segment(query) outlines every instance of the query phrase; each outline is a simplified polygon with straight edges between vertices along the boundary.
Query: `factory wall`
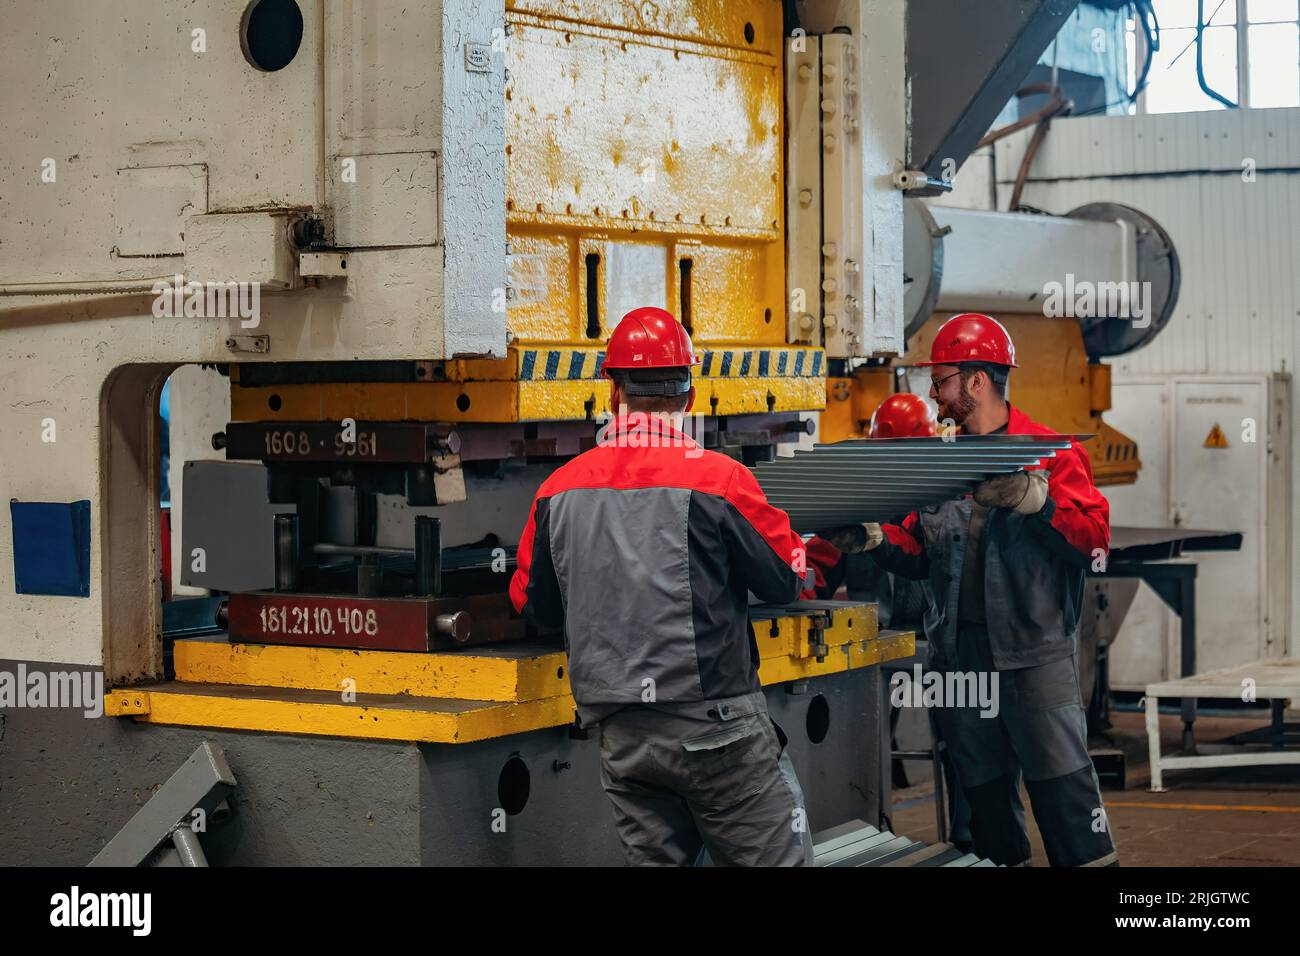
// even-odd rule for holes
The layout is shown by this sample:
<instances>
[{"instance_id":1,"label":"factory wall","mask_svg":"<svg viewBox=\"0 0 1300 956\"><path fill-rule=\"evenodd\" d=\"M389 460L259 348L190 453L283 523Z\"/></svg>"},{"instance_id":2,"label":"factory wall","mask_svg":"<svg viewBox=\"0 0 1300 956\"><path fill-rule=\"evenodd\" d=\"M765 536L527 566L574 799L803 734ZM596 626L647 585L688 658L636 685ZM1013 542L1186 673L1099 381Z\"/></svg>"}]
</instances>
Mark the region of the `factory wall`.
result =
<instances>
[{"instance_id":1,"label":"factory wall","mask_svg":"<svg viewBox=\"0 0 1300 956\"><path fill-rule=\"evenodd\" d=\"M1300 241L1295 234L1294 219L1300 207L1300 109L1277 109L1087 118L1055 122L1033 166L1024 202L1060 215L1088 201L1107 200L1136 206L1154 217L1171 234L1183 266L1182 290L1170 331L1142 349L1113 362L1117 375L1181 372L1233 373L1294 371L1300 340L1296 320L1300 313ZM1029 131L997 144L996 164L999 196L1005 204Z\"/></svg>"},{"instance_id":2,"label":"factory wall","mask_svg":"<svg viewBox=\"0 0 1300 956\"><path fill-rule=\"evenodd\" d=\"M174 365L191 362L410 359L505 352L505 314L491 309L492 290L505 288L504 68L495 54L486 73L466 67L468 46L488 49L504 27L502 6L471 0L417 4L305 2L302 47L283 70L259 71L240 52L241 5L219 0L171 6L137 0L114 4L26 1L5 5L15 27L0 36L7 128L0 150L0 389L10 441L0 465L0 489L21 503L90 503L89 597L16 594L12 522L0 518L0 654L7 658L105 667L114 682L160 674L155 474L157 435L147 409ZM335 211L335 239L350 249L347 276L306 288L297 280L286 220L308 209ZM151 281L179 274L198 282L235 278L267 286L256 316L178 314Z\"/></svg>"},{"instance_id":3,"label":"factory wall","mask_svg":"<svg viewBox=\"0 0 1300 956\"><path fill-rule=\"evenodd\" d=\"M1300 356L1300 248L1294 225L1300 206L1300 110L1293 109L1244 110L1141 116L1080 118L1055 122L1034 162L1023 203L1060 215L1086 203L1103 200L1131 205L1154 217L1170 233L1183 266L1181 293L1168 327L1150 345L1111 361L1117 386L1129 379L1183 375L1244 375L1293 374ZM1004 208L1031 129L995 144L993 162L998 208ZM1290 652L1295 653L1300 609L1293 601L1290 617ZM1290 527L1300 527L1297 496L1290 495ZM1291 569L1300 567L1294 534L1288 548ZM1296 449L1295 414L1291 414L1291 449ZM977 166L971 177L982 181L987 173ZM1291 582L1274 578L1270 586L1286 588Z\"/></svg>"}]
</instances>

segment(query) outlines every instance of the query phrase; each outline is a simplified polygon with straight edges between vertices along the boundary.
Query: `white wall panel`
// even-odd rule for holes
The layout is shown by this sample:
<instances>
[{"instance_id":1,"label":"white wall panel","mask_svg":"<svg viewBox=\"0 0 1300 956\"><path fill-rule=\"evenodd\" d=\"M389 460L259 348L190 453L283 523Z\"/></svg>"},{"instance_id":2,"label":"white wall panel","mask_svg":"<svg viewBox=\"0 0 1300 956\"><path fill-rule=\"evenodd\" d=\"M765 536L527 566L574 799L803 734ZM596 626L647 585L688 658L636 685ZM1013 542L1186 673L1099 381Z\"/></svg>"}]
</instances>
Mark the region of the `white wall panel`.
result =
<instances>
[{"instance_id":1,"label":"white wall panel","mask_svg":"<svg viewBox=\"0 0 1300 956\"><path fill-rule=\"evenodd\" d=\"M1300 358L1300 239L1295 235L1300 218L1300 109L1271 109L1124 117L1090 117L1054 123L1035 161L1022 202L1060 215L1086 202L1107 201L1129 204L1154 217L1169 233L1178 249L1182 268L1182 289L1170 326L1146 348L1113 360L1116 384L1138 377L1187 374L1246 375L1294 371ZM1005 206L1031 129L997 143L995 158L999 204ZM1292 608L1290 650L1296 654L1300 608ZM1292 536L1291 567L1300 567L1300 553ZM1300 514L1291 503L1291 527L1300 527Z\"/></svg>"}]
</instances>

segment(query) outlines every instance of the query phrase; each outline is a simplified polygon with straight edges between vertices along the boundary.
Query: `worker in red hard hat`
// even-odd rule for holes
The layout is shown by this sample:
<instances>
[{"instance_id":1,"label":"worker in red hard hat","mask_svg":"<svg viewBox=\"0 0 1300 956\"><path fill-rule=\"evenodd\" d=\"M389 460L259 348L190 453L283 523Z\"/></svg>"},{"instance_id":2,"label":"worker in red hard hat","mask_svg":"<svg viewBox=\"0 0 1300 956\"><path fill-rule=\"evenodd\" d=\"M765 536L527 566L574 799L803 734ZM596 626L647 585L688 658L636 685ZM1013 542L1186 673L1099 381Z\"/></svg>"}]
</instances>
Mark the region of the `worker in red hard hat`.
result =
<instances>
[{"instance_id":1,"label":"worker in red hard hat","mask_svg":"<svg viewBox=\"0 0 1300 956\"><path fill-rule=\"evenodd\" d=\"M869 436L874 439L918 437L933 437L939 435L939 428L934 409L919 395L900 393L885 399L872 415Z\"/></svg>"},{"instance_id":2,"label":"worker in red hard hat","mask_svg":"<svg viewBox=\"0 0 1300 956\"><path fill-rule=\"evenodd\" d=\"M971 829L976 851L1004 865L1028 863L1031 848L1022 822L1016 816L1019 765L1051 865L1103 865L1117 861L1097 780L1087 749L1086 715L1080 699L1075 652L1086 568L1103 567L1109 542L1109 505L1093 484L1089 458L1077 442L1036 469L986 479L971 495L910 514L899 524L865 524L836 529L823 536L843 552L867 552L886 571L927 582L929 605L924 621L933 669L968 680L984 672L996 676L997 712L947 701L935 714L972 809ZM1018 366L1013 344L1004 326L985 314L964 314L949 319L936 334L930 355L931 391L942 419L949 419L965 434L1054 435L1006 400L1009 373Z\"/></svg>"},{"instance_id":3,"label":"worker in red hard hat","mask_svg":"<svg viewBox=\"0 0 1300 956\"><path fill-rule=\"evenodd\" d=\"M759 655L748 615L748 593L770 603L787 603L799 597L805 552L785 513L769 505L750 470L734 459L701 448L671 423L694 402L690 371L697 363L687 331L662 308L640 308L625 315L608 342L603 367L616 415L593 448L560 467L540 487L521 538L510 593L516 610L538 626L563 629L579 725L601 726L601 777L629 864L688 865L704 850L719 865L808 865L813 857L803 797L779 730L770 718L758 676Z\"/></svg>"},{"instance_id":4,"label":"worker in red hard hat","mask_svg":"<svg viewBox=\"0 0 1300 956\"><path fill-rule=\"evenodd\" d=\"M877 407L870 420L869 437L875 439L934 437L940 433L934 409L920 396L908 393L898 393L887 398ZM814 536L807 543L807 564L814 577L801 596L807 599L829 599L835 594L845 579L847 563L842 552L820 536Z\"/></svg>"},{"instance_id":5,"label":"worker in red hard hat","mask_svg":"<svg viewBox=\"0 0 1300 956\"><path fill-rule=\"evenodd\" d=\"M805 599L832 599L843 584L848 586L850 599L867 599L877 603L879 623L882 628L916 632L921 649L925 647L923 614L928 601L923 583L893 575L868 560L867 568L859 565L855 573L849 569L849 557L818 535L807 542L808 565L814 576L814 585L802 594ZM898 393L887 397L872 414L868 435L873 439L922 438L939 436L940 430L934 409L921 395ZM948 806L949 827L948 840L965 853L972 848L969 825L970 813L947 750L941 750L941 764L950 795ZM890 732L894 735L902 709L894 705L890 710ZM931 729L938 746L939 734L931 721ZM1017 816L1023 820L1023 809L1017 801Z\"/></svg>"}]
</instances>

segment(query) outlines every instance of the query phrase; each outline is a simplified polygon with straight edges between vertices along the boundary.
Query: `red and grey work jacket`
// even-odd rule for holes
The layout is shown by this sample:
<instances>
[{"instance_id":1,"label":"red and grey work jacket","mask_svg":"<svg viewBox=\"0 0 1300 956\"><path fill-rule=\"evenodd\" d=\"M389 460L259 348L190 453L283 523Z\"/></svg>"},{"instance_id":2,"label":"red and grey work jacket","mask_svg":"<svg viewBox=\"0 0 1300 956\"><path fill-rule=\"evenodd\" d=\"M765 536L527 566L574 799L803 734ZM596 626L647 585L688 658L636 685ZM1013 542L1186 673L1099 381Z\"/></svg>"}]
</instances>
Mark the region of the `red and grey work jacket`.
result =
<instances>
[{"instance_id":1,"label":"red and grey work jacket","mask_svg":"<svg viewBox=\"0 0 1300 956\"><path fill-rule=\"evenodd\" d=\"M1086 570L1089 566L1104 567L1109 541L1109 504L1094 485L1088 454L1077 443L1042 462L1048 474L1048 498L1042 510L1028 517L1003 508L992 509L976 545L983 549L985 617L996 668L1012 669L1049 663L1074 653ZM925 615L925 632L936 660L955 659L959 598L971 516L970 496L911 512L900 525L884 524L884 542L868 554L885 570L927 583L930 605ZM1011 405L1007 434L1056 434ZM810 541L810 556L818 556Z\"/></svg>"},{"instance_id":2,"label":"red and grey work jacket","mask_svg":"<svg viewBox=\"0 0 1300 956\"><path fill-rule=\"evenodd\" d=\"M516 610L538 625L564 628L571 686L585 724L589 715L631 703L701 702L759 692L757 649L748 618L748 592L769 603L790 602L799 596L804 558L802 540L791 529L787 515L769 504L750 471L739 462L703 448L662 420L634 414L607 425L594 448L560 467L540 487L518 547L517 568L509 590Z\"/></svg>"}]
</instances>

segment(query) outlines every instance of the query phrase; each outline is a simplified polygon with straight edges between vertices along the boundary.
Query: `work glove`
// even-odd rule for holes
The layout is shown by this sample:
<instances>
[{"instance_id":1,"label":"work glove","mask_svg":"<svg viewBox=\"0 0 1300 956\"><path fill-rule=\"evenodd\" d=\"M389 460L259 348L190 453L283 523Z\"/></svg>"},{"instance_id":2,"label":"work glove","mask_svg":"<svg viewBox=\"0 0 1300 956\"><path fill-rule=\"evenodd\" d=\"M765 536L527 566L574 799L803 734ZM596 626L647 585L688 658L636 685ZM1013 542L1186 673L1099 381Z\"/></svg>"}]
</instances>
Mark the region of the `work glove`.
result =
<instances>
[{"instance_id":1,"label":"work glove","mask_svg":"<svg viewBox=\"0 0 1300 956\"><path fill-rule=\"evenodd\" d=\"M856 554L872 550L884 541L883 531L878 523L865 523L838 527L818 534L838 550L846 554Z\"/></svg>"},{"instance_id":2,"label":"work glove","mask_svg":"<svg viewBox=\"0 0 1300 956\"><path fill-rule=\"evenodd\" d=\"M976 502L987 508L1007 508L1024 515L1036 514L1045 506L1048 490L1048 480L1046 471L1034 471L1000 475L986 480L975 489L973 496Z\"/></svg>"}]
</instances>

